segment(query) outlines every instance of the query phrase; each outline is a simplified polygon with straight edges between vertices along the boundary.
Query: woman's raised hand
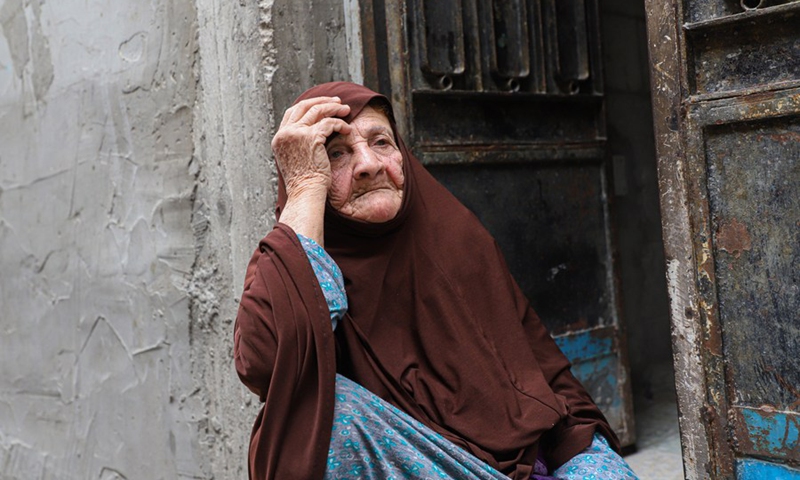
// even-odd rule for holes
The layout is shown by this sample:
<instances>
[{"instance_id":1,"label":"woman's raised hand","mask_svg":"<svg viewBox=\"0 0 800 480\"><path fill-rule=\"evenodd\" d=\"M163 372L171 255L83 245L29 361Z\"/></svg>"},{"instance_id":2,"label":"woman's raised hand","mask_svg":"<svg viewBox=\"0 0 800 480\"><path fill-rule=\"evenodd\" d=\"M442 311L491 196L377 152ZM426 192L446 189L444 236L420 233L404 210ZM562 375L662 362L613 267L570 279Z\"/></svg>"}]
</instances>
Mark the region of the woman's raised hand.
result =
<instances>
[{"instance_id":1,"label":"woman's raised hand","mask_svg":"<svg viewBox=\"0 0 800 480\"><path fill-rule=\"evenodd\" d=\"M350 106L341 103L339 97L318 97L301 101L287 110L279 128L272 140L272 148L286 187L287 199L279 220L297 233L312 239L323 247L324 233L323 229L325 202L331 182L331 169L325 145L328 137L335 132L349 134L352 127L339 117L349 114Z\"/></svg>"},{"instance_id":2,"label":"woman's raised hand","mask_svg":"<svg viewBox=\"0 0 800 480\"><path fill-rule=\"evenodd\" d=\"M320 190L327 194L331 181L331 170L325 146L328 137L335 132L348 134L351 128L345 121L338 117L347 115L350 109L348 105L342 104L338 97L318 97L302 100L287 110L283 117L281 124L272 141L272 149L285 183L288 197L293 198L303 197L306 192L313 192L315 197L320 197Z\"/></svg>"}]
</instances>

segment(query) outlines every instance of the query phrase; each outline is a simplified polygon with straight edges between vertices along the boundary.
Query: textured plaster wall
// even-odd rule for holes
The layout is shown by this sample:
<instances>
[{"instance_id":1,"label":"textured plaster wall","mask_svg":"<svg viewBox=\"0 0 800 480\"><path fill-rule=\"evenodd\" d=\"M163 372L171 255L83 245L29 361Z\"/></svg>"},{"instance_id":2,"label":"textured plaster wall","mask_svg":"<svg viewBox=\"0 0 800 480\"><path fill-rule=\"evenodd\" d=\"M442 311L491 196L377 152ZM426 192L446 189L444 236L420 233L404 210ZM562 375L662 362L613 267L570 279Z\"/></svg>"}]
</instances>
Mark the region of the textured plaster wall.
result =
<instances>
[{"instance_id":1,"label":"textured plaster wall","mask_svg":"<svg viewBox=\"0 0 800 480\"><path fill-rule=\"evenodd\" d=\"M361 71L353 61L357 29L344 17L353 0L230 2L211 0L154 0L146 2L103 2L96 0L0 0L0 479L98 479L245 478L249 431L259 407L257 398L240 385L232 364L232 329L246 264L259 239L272 228L276 175L268 144L283 111L304 88L322 81L347 79Z\"/></svg>"},{"instance_id":2,"label":"textured plaster wall","mask_svg":"<svg viewBox=\"0 0 800 480\"><path fill-rule=\"evenodd\" d=\"M202 1L197 1L199 51L197 67L199 84L195 116L194 140L198 172L192 220L192 233L196 250L190 290L191 302L192 373L200 406L200 437L206 449L209 477L224 479L242 479L247 477L246 457L250 430L258 408L258 400L238 381L232 361L233 325L243 282L244 267L257 243L272 223L275 173L271 163L269 146L272 115L269 92L275 52L268 42L273 31L264 19L269 15L270 3Z\"/></svg>"},{"instance_id":3,"label":"textured plaster wall","mask_svg":"<svg viewBox=\"0 0 800 480\"><path fill-rule=\"evenodd\" d=\"M246 478L246 457L251 427L260 407L259 399L239 383L232 362L232 330L247 264L260 239L272 229L277 177L270 150L271 138L285 110L299 93L318 82L351 79L344 21L345 10L343 0L318 0L305 2L294 0L263 0L257 4L198 0L199 85L194 134L199 171L192 224L197 253L190 293L192 300L192 368L202 406L202 427L209 453L210 469L219 478Z\"/></svg>"},{"instance_id":4,"label":"textured plaster wall","mask_svg":"<svg viewBox=\"0 0 800 480\"><path fill-rule=\"evenodd\" d=\"M196 21L193 3L188 0L133 2L6 0L0 2L0 254L0 470L3 478L85 479L197 477L205 462L192 400L188 290L195 254L191 225L196 170L193 160L192 123L195 88Z\"/></svg>"}]
</instances>

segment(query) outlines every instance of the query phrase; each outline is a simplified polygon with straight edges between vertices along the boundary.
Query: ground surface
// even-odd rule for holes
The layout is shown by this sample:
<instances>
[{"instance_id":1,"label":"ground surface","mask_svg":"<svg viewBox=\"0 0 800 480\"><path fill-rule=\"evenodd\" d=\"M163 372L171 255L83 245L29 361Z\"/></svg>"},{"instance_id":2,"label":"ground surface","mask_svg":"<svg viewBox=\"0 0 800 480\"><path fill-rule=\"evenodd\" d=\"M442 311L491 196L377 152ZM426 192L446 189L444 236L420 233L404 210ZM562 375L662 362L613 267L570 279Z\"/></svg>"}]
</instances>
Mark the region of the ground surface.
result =
<instances>
[{"instance_id":1,"label":"ground surface","mask_svg":"<svg viewBox=\"0 0 800 480\"><path fill-rule=\"evenodd\" d=\"M652 377L654 380L652 386L640 392L635 392L635 416L637 424L637 433L636 452L624 457L642 480L680 480L684 479L681 454L676 400L671 372L668 366L654 370Z\"/></svg>"}]
</instances>

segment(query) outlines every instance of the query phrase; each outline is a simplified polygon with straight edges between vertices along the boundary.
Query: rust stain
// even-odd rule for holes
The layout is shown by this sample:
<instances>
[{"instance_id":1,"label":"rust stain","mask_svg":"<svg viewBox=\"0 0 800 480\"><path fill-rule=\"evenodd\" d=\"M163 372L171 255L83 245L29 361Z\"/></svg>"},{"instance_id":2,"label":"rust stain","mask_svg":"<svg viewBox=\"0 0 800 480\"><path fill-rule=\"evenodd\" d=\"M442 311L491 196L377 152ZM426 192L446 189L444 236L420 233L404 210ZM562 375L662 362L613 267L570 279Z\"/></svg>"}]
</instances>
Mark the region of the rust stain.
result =
<instances>
[{"instance_id":1,"label":"rust stain","mask_svg":"<svg viewBox=\"0 0 800 480\"><path fill-rule=\"evenodd\" d=\"M723 224L719 229L717 236L717 245L719 249L729 253L738 259L744 251L751 251L751 238L746 226L734 218L730 223Z\"/></svg>"},{"instance_id":2,"label":"rust stain","mask_svg":"<svg viewBox=\"0 0 800 480\"><path fill-rule=\"evenodd\" d=\"M772 374L775 379L780 386L793 395L797 400L790 404L786 407L791 411L800 411L800 390L791 384L791 382L787 380L771 365L765 365L761 368L767 373Z\"/></svg>"},{"instance_id":3,"label":"rust stain","mask_svg":"<svg viewBox=\"0 0 800 480\"><path fill-rule=\"evenodd\" d=\"M568 332L579 331L586 329L590 326L589 320L585 316L581 316L575 321L565 325L562 327L557 327L553 329L553 334L560 334Z\"/></svg>"},{"instance_id":4,"label":"rust stain","mask_svg":"<svg viewBox=\"0 0 800 480\"><path fill-rule=\"evenodd\" d=\"M794 144L800 141L800 133L796 132L784 132L780 133L773 133L766 136L768 138L783 145L788 144ZM757 135L757 140L761 142L766 135Z\"/></svg>"}]
</instances>

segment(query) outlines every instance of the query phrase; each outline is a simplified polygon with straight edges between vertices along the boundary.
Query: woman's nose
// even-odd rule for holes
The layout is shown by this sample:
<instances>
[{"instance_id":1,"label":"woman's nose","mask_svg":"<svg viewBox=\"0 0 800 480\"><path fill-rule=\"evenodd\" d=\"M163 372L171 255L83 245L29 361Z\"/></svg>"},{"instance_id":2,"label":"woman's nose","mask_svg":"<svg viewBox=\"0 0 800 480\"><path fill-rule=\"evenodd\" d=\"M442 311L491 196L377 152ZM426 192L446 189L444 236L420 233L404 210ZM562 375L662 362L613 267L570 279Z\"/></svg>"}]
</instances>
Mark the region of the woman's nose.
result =
<instances>
[{"instance_id":1,"label":"woman's nose","mask_svg":"<svg viewBox=\"0 0 800 480\"><path fill-rule=\"evenodd\" d=\"M383 170L384 166L380 159L374 151L366 145L363 145L354 151L355 162L354 171L354 176L359 179L375 177Z\"/></svg>"}]
</instances>

